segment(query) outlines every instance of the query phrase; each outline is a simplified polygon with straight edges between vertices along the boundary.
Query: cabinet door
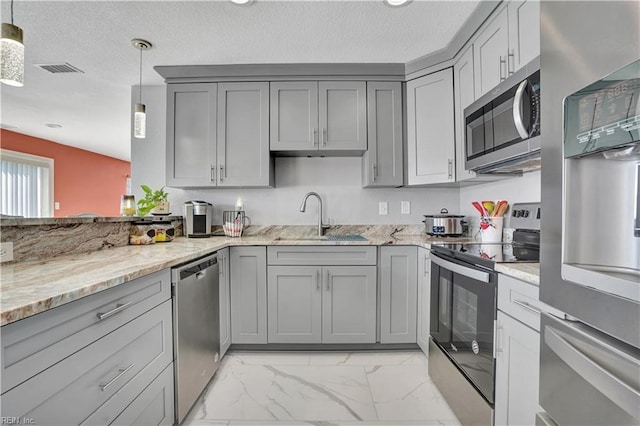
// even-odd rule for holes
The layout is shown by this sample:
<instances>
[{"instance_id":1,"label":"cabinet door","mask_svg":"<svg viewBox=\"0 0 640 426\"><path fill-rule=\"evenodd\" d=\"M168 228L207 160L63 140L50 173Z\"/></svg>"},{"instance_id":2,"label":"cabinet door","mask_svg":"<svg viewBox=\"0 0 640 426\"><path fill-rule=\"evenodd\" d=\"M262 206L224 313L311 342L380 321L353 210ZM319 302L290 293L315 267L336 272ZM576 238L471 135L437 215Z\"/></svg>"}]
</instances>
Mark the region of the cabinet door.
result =
<instances>
[{"instance_id":1,"label":"cabinet door","mask_svg":"<svg viewBox=\"0 0 640 426\"><path fill-rule=\"evenodd\" d=\"M417 298L418 302L417 311L417 343L428 358L428 348L430 331L429 327L430 323L430 263L429 250L421 247L418 250L418 281Z\"/></svg>"},{"instance_id":2,"label":"cabinet door","mask_svg":"<svg viewBox=\"0 0 640 426\"><path fill-rule=\"evenodd\" d=\"M219 312L220 318L220 357L223 358L231 343L231 316L230 318L231 304L230 298L229 247L218 251L219 273L219 294L220 308Z\"/></svg>"},{"instance_id":3,"label":"cabinet door","mask_svg":"<svg viewBox=\"0 0 640 426\"><path fill-rule=\"evenodd\" d=\"M508 3L509 27L509 73L512 73L521 68L540 54L540 2L537 0L513 0Z\"/></svg>"},{"instance_id":4,"label":"cabinet door","mask_svg":"<svg viewBox=\"0 0 640 426\"><path fill-rule=\"evenodd\" d=\"M318 148L319 139L318 130L318 82L271 82L270 87L270 150L278 151L314 150Z\"/></svg>"},{"instance_id":5,"label":"cabinet door","mask_svg":"<svg viewBox=\"0 0 640 426\"><path fill-rule=\"evenodd\" d=\"M209 187L216 185L216 131L217 83L199 83L197 84L169 84L167 91L168 95L167 104L167 186L186 187L192 186Z\"/></svg>"},{"instance_id":6,"label":"cabinet door","mask_svg":"<svg viewBox=\"0 0 640 426\"><path fill-rule=\"evenodd\" d=\"M321 275L321 267L315 266L269 266L268 273L268 343L321 343L321 308L322 302Z\"/></svg>"},{"instance_id":7,"label":"cabinet door","mask_svg":"<svg viewBox=\"0 0 640 426\"><path fill-rule=\"evenodd\" d=\"M402 186L403 182L402 98L401 93L401 82L367 82L367 98L368 130L367 134L368 146L363 158L363 187L395 187Z\"/></svg>"},{"instance_id":8,"label":"cabinet door","mask_svg":"<svg viewBox=\"0 0 640 426\"><path fill-rule=\"evenodd\" d=\"M231 343L263 344L267 343L267 289L266 247L230 247L231 293Z\"/></svg>"},{"instance_id":9,"label":"cabinet door","mask_svg":"<svg viewBox=\"0 0 640 426\"><path fill-rule=\"evenodd\" d=\"M498 323L496 365L495 414L495 425L534 425L536 413L538 406L539 372L539 333L498 310L497 319Z\"/></svg>"},{"instance_id":10,"label":"cabinet door","mask_svg":"<svg viewBox=\"0 0 640 426\"><path fill-rule=\"evenodd\" d=\"M454 169L455 145L454 130L453 81L452 70L450 68L407 82L407 115L408 137L408 185L418 185L450 182L454 181Z\"/></svg>"},{"instance_id":11,"label":"cabinet door","mask_svg":"<svg viewBox=\"0 0 640 426\"><path fill-rule=\"evenodd\" d=\"M508 36L508 21L507 10L506 8L499 12L496 16L482 31L476 40L473 44L474 53L475 83L476 99L489 91L497 85L507 76L507 59L509 41Z\"/></svg>"},{"instance_id":12,"label":"cabinet door","mask_svg":"<svg viewBox=\"0 0 640 426\"><path fill-rule=\"evenodd\" d=\"M218 128L217 147L218 173L218 186L272 186L272 163L269 150L269 84L265 82L249 83L218 83Z\"/></svg>"},{"instance_id":13,"label":"cabinet door","mask_svg":"<svg viewBox=\"0 0 640 426\"><path fill-rule=\"evenodd\" d=\"M319 104L320 150L335 151L365 151L367 147L367 127L366 82L334 82L319 82Z\"/></svg>"},{"instance_id":14,"label":"cabinet door","mask_svg":"<svg viewBox=\"0 0 640 426\"><path fill-rule=\"evenodd\" d=\"M388 247L382 246L380 250L380 306L380 343L416 343L417 313L417 247Z\"/></svg>"},{"instance_id":15,"label":"cabinet door","mask_svg":"<svg viewBox=\"0 0 640 426\"><path fill-rule=\"evenodd\" d=\"M465 170L465 159L466 155L465 138L465 120L464 109L472 103L475 99L475 92L473 50L470 46L454 66L455 115L456 160L456 181L462 181L476 176L475 172Z\"/></svg>"},{"instance_id":16,"label":"cabinet door","mask_svg":"<svg viewBox=\"0 0 640 426\"><path fill-rule=\"evenodd\" d=\"M376 266L331 266L322 268L323 281L322 312L322 343L376 343Z\"/></svg>"}]
</instances>

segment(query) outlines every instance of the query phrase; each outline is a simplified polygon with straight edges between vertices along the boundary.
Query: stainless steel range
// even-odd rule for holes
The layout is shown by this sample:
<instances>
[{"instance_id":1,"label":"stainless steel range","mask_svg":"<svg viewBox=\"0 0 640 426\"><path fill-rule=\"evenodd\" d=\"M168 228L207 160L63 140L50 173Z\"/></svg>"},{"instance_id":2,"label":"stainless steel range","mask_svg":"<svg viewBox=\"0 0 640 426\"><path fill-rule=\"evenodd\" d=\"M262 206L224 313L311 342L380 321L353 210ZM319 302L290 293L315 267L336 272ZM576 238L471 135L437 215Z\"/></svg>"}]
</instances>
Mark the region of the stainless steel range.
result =
<instances>
[{"instance_id":1,"label":"stainless steel range","mask_svg":"<svg viewBox=\"0 0 640 426\"><path fill-rule=\"evenodd\" d=\"M540 239L540 203L514 204L510 216L510 224L515 230L513 243L494 243L436 244L431 246L431 284L430 353L429 374L459 419L464 424L492 424L493 420L495 369L495 335L497 308L497 273L494 268L496 262L538 262Z\"/></svg>"}]
</instances>

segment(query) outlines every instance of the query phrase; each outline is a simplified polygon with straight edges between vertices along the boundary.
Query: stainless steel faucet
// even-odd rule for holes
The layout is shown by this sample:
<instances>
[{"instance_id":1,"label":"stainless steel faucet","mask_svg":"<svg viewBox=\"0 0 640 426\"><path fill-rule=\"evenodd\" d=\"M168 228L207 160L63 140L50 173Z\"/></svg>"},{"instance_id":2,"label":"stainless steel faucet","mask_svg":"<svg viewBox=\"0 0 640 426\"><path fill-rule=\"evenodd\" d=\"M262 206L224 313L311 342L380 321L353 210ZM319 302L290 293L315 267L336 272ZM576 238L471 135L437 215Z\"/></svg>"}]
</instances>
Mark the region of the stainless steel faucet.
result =
<instances>
[{"instance_id":1,"label":"stainless steel faucet","mask_svg":"<svg viewBox=\"0 0 640 426\"><path fill-rule=\"evenodd\" d=\"M315 196L318 200L319 211L318 216L318 236L323 236L324 230L330 227L322 224L322 200L319 194L315 192L308 192L304 197L299 209L300 212L305 212L307 199L311 196Z\"/></svg>"}]
</instances>

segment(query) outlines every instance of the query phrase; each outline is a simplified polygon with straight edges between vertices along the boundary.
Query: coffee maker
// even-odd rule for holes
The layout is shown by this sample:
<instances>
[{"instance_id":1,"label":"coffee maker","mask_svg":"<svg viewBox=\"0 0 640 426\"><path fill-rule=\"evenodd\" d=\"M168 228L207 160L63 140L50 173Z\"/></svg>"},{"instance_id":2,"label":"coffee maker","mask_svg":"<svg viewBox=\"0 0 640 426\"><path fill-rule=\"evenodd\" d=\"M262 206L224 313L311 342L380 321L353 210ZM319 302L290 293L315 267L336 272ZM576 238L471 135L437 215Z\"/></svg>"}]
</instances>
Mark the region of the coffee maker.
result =
<instances>
[{"instance_id":1,"label":"coffee maker","mask_svg":"<svg viewBox=\"0 0 640 426\"><path fill-rule=\"evenodd\" d=\"M203 238L210 237L211 233L213 213L213 204L204 201L192 200L184 203L184 221L185 235L190 238Z\"/></svg>"}]
</instances>

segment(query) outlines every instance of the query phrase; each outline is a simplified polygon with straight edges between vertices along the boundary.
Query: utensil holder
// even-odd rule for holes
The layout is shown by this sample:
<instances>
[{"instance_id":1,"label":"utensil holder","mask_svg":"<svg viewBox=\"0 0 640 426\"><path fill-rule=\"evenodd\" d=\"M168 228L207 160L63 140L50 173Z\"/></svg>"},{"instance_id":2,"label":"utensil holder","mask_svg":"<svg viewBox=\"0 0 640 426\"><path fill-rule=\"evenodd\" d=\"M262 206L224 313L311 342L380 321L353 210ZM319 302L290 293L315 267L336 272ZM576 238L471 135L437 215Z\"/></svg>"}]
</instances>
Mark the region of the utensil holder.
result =
<instances>
[{"instance_id":1,"label":"utensil holder","mask_svg":"<svg viewBox=\"0 0 640 426\"><path fill-rule=\"evenodd\" d=\"M483 243L498 243L502 241L503 221L504 217L497 217L483 216L480 220L480 229L479 227L480 241Z\"/></svg>"},{"instance_id":2,"label":"utensil holder","mask_svg":"<svg viewBox=\"0 0 640 426\"><path fill-rule=\"evenodd\" d=\"M226 237L240 237L242 234L245 218L245 211L223 211L223 227Z\"/></svg>"}]
</instances>

